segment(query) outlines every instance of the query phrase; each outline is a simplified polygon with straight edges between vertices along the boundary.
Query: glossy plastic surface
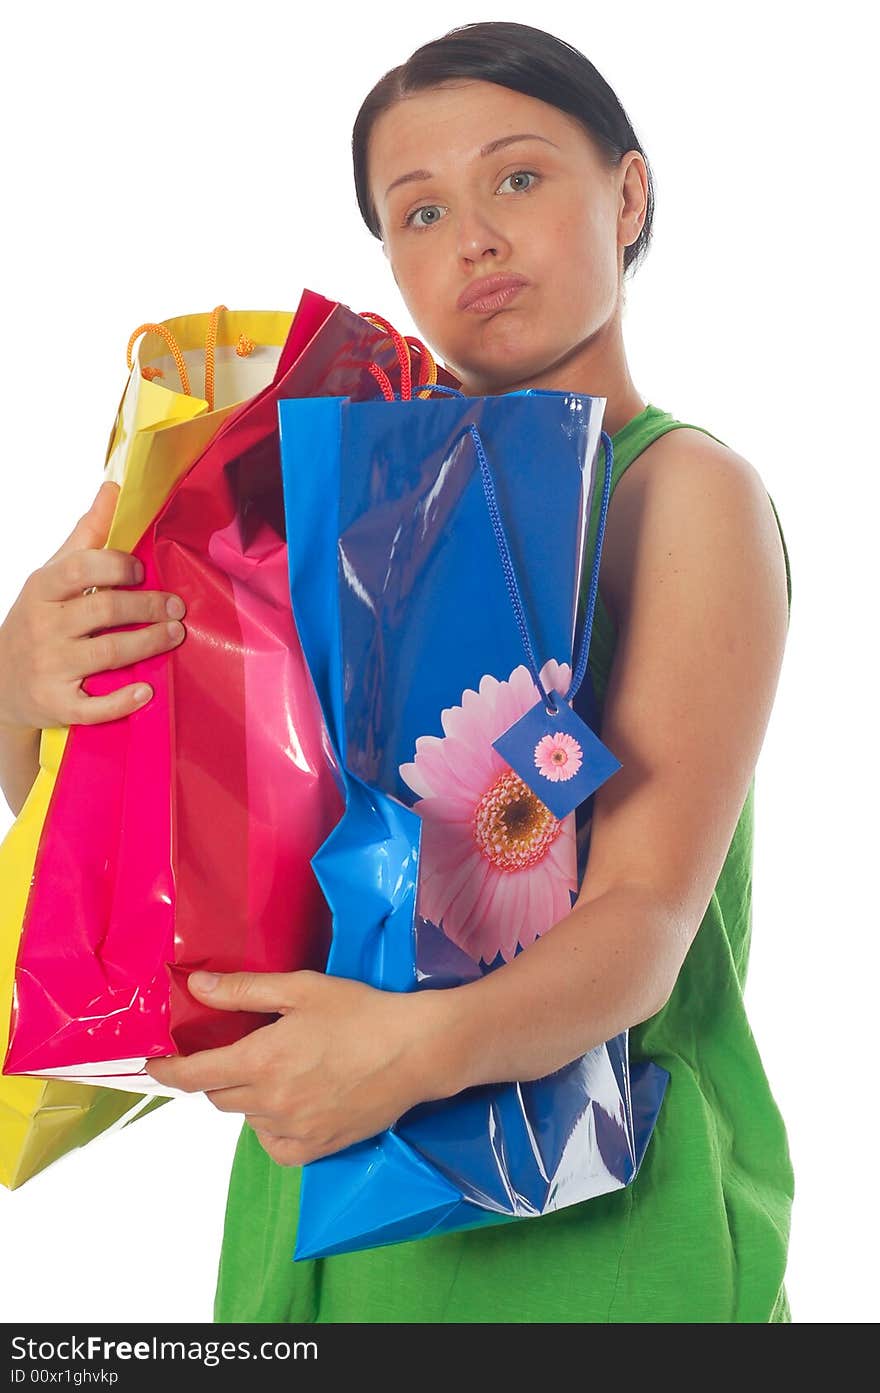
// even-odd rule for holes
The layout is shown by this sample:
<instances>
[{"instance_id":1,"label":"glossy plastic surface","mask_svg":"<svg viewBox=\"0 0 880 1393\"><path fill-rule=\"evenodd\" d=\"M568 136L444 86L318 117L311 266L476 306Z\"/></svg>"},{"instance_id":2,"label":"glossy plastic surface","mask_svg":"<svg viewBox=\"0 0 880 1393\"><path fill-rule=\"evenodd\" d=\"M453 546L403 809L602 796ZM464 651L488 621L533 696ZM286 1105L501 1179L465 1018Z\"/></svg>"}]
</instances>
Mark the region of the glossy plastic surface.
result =
<instances>
[{"instance_id":1,"label":"glossy plastic surface","mask_svg":"<svg viewBox=\"0 0 880 1393\"><path fill-rule=\"evenodd\" d=\"M373 359L396 375L397 358L386 335L347 309L306 291L287 339L274 350L268 384L233 411L223 408L194 458L182 457L169 436L163 458L159 433L141 489L166 485L134 550L146 566L145 587L179 592L187 603L186 640L171 653L88 679L87 690L99 694L143 677L156 692L149 704L124 721L72 727L42 837L18 954L6 1071L97 1080L112 1076L119 1087L149 1088L144 1059L227 1044L268 1021L265 1015L213 1011L190 996L185 979L194 968L265 971L324 967L329 939L329 914L309 861L340 815L342 803L332 755L291 614L278 441L277 403L284 398L326 393L373 397L376 386L365 365Z\"/></svg>"},{"instance_id":2,"label":"glossy plastic surface","mask_svg":"<svg viewBox=\"0 0 880 1393\"><path fill-rule=\"evenodd\" d=\"M487 453L543 676L561 691L567 687L584 546L604 400L567 393L530 391L497 397L355 404L344 400L279 403L293 610L344 781L346 812L312 861L334 915L327 970L394 991L453 987L498 968L571 910L587 862L592 799L558 824L511 772L491 743L536 698L495 545L468 423L477 423ZM385 1133L304 1166L295 1259L310 1258L397 1242L451 1229L537 1216L628 1184L636 1176L669 1076L653 1064L630 1071L625 1033L544 1079L476 1088L411 1110ZM591 725L597 716L586 681L576 707Z\"/></svg>"},{"instance_id":3,"label":"glossy plastic surface","mask_svg":"<svg viewBox=\"0 0 880 1393\"><path fill-rule=\"evenodd\" d=\"M118 406L105 461L105 476L123 484L107 545L129 550L155 513L159 494L165 497L181 471L196 458L223 418L218 412L205 419L207 403L142 378L141 367L152 350L148 339L138 343L137 359ZM0 1076L0 1183L14 1189L74 1149L168 1101L167 1096L154 1096L148 1103L140 1093L52 1078ZM24 805L0 846L0 1054L6 1053L16 958L38 851L70 733L67 726L42 730L39 748L39 771ZM252 333L263 346L276 344L275 357L288 332L292 315L238 310L224 319L224 331ZM209 315L192 315L170 322L185 352L204 342Z\"/></svg>"}]
</instances>

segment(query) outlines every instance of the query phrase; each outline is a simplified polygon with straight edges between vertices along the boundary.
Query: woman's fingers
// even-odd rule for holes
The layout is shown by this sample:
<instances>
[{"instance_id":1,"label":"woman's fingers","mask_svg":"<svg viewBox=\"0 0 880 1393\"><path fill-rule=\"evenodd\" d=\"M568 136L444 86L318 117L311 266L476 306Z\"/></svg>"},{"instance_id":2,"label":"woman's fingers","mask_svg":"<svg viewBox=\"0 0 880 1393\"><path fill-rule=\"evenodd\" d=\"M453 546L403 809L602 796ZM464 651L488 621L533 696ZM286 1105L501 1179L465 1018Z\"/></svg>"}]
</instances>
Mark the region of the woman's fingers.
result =
<instances>
[{"instance_id":1,"label":"woman's fingers","mask_svg":"<svg viewBox=\"0 0 880 1393\"><path fill-rule=\"evenodd\" d=\"M81 550L59 554L30 577L39 598L45 601L67 601L80 597L86 589L95 586L100 587L134 586L142 583L144 576L142 562L131 553L115 549L97 548L85 548Z\"/></svg>"}]
</instances>

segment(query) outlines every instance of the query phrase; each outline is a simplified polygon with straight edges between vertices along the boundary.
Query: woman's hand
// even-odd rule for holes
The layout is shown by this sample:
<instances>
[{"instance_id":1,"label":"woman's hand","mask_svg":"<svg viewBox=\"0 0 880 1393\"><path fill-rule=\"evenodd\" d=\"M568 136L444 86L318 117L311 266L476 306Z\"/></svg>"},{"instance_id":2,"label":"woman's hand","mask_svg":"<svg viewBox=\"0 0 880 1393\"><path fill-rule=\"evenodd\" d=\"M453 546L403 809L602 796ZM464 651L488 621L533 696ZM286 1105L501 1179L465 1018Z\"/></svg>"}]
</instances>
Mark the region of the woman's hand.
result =
<instances>
[{"instance_id":1,"label":"woman's hand","mask_svg":"<svg viewBox=\"0 0 880 1393\"><path fill-rule=\"evenodd\" d=\"M141 562L128 552L105 548L119 493L119 485L106 480L91 506L56 553L29 577L0 628L0 725L31 730L78 724L94 724L124 717L145 704L134 697L134 682L104 696L92 696L81 689L82 680L92 674L122 667L176 647L185 634L179 621L174 636L167 628L170 616L180 619L186 610L180 598L157 592L117 588L138 586L144 580ZM105 632L123 624L148 626L126 632ZM177 600L176 608L169 612L166 601ZM94 594L82 593L91 586L99 587Z\"/></svg>"},{"instance_id":2,"label":"woman's hand","mask_svg":"<svg viewBox=\"0 0 880 1393\"><path fill-rule=\"evenodd\" d=\"M156 1081L187 1092L202 1090L220 1111L242 1112L268 1154L282 1165L301 1165L384 1131L414 1104L458 1092L453 1076L453 991L426 990L404 993L382 991L350 979L305 970L289 973L192 973L187 982L194 997L219 1009L281 1013L279 1019L254 1031L237 1043L189 1055L147 1061L147 1073ZM217 984L209 990L200 983L214 976Z\"/></svg>"}]
</instances>

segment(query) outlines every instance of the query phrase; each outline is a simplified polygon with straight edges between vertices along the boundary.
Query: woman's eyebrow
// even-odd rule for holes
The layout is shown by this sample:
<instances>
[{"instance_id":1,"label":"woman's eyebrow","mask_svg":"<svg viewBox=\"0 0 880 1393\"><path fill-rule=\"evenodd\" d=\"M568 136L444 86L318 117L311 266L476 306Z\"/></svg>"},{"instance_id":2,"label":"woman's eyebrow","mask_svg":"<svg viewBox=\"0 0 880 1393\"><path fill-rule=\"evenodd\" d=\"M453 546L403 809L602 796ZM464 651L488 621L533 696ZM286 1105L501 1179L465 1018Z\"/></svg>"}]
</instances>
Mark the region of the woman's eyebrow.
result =
<instances>
[{"instance_id":1,"label":"woman's eyebrow","mask_svg":"<svg viewBox=\"0 0 880 1393\"><path fill-rule=\"evenodd\" d=\"M559 148L554 142L543 136L531 133L521 133L498 138L483 146L479 152L480 158L484 158L494 153L501 148L515 142L526 140L540 140L553 146ZM425 169L417 169L401 176L393 181L386 190L386 199L394 188L404 183L433 178L432 173Z\"/></svg>"}]
</instances>

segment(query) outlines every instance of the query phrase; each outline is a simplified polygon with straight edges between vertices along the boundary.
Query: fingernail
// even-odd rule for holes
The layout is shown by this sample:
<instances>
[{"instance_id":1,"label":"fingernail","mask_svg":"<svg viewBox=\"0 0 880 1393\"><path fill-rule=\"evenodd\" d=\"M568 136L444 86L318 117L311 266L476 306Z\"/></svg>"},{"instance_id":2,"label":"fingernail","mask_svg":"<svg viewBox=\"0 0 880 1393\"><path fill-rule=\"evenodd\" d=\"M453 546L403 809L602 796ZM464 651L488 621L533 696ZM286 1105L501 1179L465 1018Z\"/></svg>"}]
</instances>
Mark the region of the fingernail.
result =
<instances>
[{"instance_id":1,"label":"fingernail","mask_svg":"<svg viewBox=\"0 0 880 1393\"><path fill-rule=\"evenodd\" d=\"M166 612L171 618L178 619L182 618L185 611L185 608L181 599L176 597L169 597L166 601Z\"/></svg>"},{"instance_id":2,"label":"fingernail","mask_svg":"<svg viewBox=\"0 0 880 1393\"><path fill-rule=\"evenodd\" d=\"M220 975L216 973L203 971L196 971L190 975L189 982L199 991L208 992L214 989L220 980Z\"/></svg>"},{"instance_id":3,"label":"fingernail","mask_svg":"<svg viewBox=\"0 0 880 1393\"><path fill-rule=\"evenodd\" d=\"M170 638L177 640L183 637L184 630L182 625L179 622L173 621L166 625L167 632Z\"/></svg>"}]
</instances>

